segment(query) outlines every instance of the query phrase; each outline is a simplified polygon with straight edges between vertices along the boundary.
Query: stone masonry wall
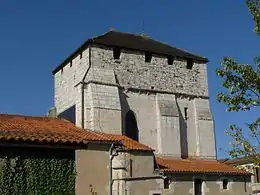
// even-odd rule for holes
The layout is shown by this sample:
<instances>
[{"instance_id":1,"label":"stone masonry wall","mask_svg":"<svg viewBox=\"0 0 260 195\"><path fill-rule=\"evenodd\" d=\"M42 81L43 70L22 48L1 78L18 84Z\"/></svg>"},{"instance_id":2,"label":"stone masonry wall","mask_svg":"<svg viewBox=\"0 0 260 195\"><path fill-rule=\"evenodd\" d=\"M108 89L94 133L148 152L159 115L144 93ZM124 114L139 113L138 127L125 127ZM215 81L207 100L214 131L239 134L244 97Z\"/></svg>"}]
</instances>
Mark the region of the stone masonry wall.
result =
<instances>
[{"instance_id":1,"label":"stone masonry wall","mask_svg":"<svg viewBox=\"0 0 260 195\"><path fill-rule=\"evenodd\" d=\"M225 195L247 195L252 193L250 186L250 182L248 181L248 177L229 175L211 175L199 174L195 175L191 174L187 175L184 174L176 175L173 174L169 177L171 181L168 189L164 189L162 194L169 195L177 195L184 194L182 195L190 194L194 194L194 179L201 179L203 180L202 185L202 194L207 195L220 195L218 194ZM227 189L223 189L223 181L224 179L228 180L228 182Z\"/></svg>"},{"instance_id":2,"label":"stone masonry wall","mask_svg":"<svg viewBox=\"0 0 260 195\"><path fill-rule=\"evenodd\" d=\"M115 71L115 73L118 82L121 86L125 86L131 88L148 89L152 89L162 91L175 92L201 96L208 96L207 75L206 64L201 64L195 63L192 69L190 70L186 68L186 61L174 61L174 65L168 65L167 58L163 57L155 56L152 57L151 63L146 63L144 53L131 52L122 50L121 55L119 60L115 60L113 57L113 50L108 48L92 47L92 63L95 68L111 69Z\"/></svg>"},{"instance_id":3,"label":"stone masonry wall","mask_svg":"<svg viewBox=\"0 0 260 195\"><path fill-rule=\"evenodd\" d=\"M181 134L180 127L180 119L179 121L180 116L178 107L175 95L171 94L161 94L157 93L156 95L157 115L157 132L158 148L158 152L162 155L167 155L174 156L178 158L181 158L181 142L182 142L180 134Z\"/></svg>"},{"instance_id":4,"label":"stone masonry wall","mask_svg":"<svg viewBox=\"0 0 260 195\"><path fill-rule=\"evenodd\" d=\"M214 126L210 111L207 96L208 98L207 70L205 64L194 63L194 67L190 70L186 68L186 61L175 61L173 65L168 65L166 57L153 56L151 63L146 63L144 53L136 52L122 51L119 60L114 60L113 55L113 50L108 48L91 47L91 60L89 57L89 49L85 50L62 69L55 74L55 104L58 114L76 104L76 125L81 127L82 119L82 106L81 85L76 86L83 78L86 73L84 89L84 127L88 129L112 133L123 134L125 129L125 116L128 111L132 110L136 118L138 129L138 136L140 142L150 146L158 153L162 155L173 155L177 157L181 155L188 156L215 156L215 147ZM168 105L163 98L159 102L157 97L166 95L175 97L172 109ZM188 111L188 118L185 120L185 110ZM201 96L204 101L194 101ZM91 67L89 67L89 60L91 61Z\"/></svg>"},{"instance_id":5,"label":"stone masonry wall","mask_svg":"<svg viewBox=\"0 0 260 195\"><path fill-rule=\"evenodd\" d=\"M125 92L121 91L122 118L123 122L125 122L126 114L129 110L133 111L135 115L137 123L139 137L139 141L142 143L151 147L158 153L157 132L156 109L156 102L155 95L151 94L152 95L134 93L132 92ZM126 128L124 124L123 126L125 128Z\"/></svg>"},{"instance_id":6,"label":"stone masonry wall","mask_svg":"<svg viewBox=\"0 0 260 195\"><path fill-rule=\"evenodd\" d=\"M78 91L75 86L77 84L82 80L88 68L89 64L89 50L87 49L81 53L83 55L79 55L75 58L69 63L60 70L54 75L54 103L58 114L65 110L74 105L76 100L75 96Z\"/></svg>"},{"instance_id":7,"label":"stone masonry wall","mask_svg":"<svg viewBox=\"0 0 260 195\"><path fill-rule=\"evenodd\" d=\"M111 126L108 119L111 118L111 114L103 112L102 117L107 118L105 124L111 128L120 126L113 124L122 122L122 134L124 131L126 114L130 109L134 112L137 123L139 141L154 148L156 153L162 155L169 155L178 157L183 156L200 156L200 150L206 156L215 156L215 151L212 151L215 145L214 136L210 131L214 131L213 121L202 121L199 126L203 129L198 129L199 118L194 116L198 113L205 113L205 117L211 111L206 103L203 111L197 111L199 107L203 108L203 106L193 104L193 100L200 96L204 97L206 102L208 101L207 69L205 64L197 64L196 62L191 70L186 68L186 61L175 61L173 65L168 65L166 57L153 56L151 63L146 63L144 53L128 51L121 51L121 55L119 60L115 60L113 56L113 50L108 48L92 47L91 59L92 67L85 81L89 82L93 81L98 82L103 86L102 94L108 94L108 89L111 93L119 87L126 89L119 91L121 111L121 116L114 117L114 120L110 120ZM112 95L101 108L106 110L108 106L118 109L118 104L114 100L118 102L117 95ZM160 102L156 101L156 97L168 95L166 93L170 93L177 99L171 103L166 103L167 100L161 99ZM189 117L185 120L185 108ZM204 147L208 145L213 146L208 149ZM198 131L201 131L201 136L198 136ZM146 91L151 89L150 93ZM172 110L169 106L172 105ZM98 129L100 127L94 126Z\"/></svg>"},{"instance_id":8,"label":"stone masonry wall","mask_svg":"<svg viewBox=\"0 0 260 195\"><path fill-rule=\"evenodd\" d=\"M216 148L215 141L214 122L210 111L209 102L208 100L200 99L194 99L193 102L194 107L195 123L194 127L197 133L197 140L198 146L197 150L198 154L201 158L211 158L216 159Z\"/></svg>"}]
</instances>

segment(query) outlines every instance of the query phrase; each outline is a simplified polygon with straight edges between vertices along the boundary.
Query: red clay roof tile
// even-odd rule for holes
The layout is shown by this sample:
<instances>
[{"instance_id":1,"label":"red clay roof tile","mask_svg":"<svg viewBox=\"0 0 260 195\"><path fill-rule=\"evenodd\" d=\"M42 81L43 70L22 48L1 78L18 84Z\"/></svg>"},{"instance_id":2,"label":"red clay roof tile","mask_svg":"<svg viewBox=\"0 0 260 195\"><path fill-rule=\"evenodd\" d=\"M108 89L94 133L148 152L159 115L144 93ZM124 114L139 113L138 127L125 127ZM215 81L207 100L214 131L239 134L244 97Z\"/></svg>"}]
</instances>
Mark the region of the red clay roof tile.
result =
<instances>
[{"instance_id":1,"label":"red clay roof tile","mask_svg":"<svg viewBox=\"0 0 260 195\"><path fill-rule=\"evenodd\" d=\"M100 133L101 135L105 135L111 139L114 140L120 141L123 145L126 150L131 150L148 151L153 151L153 149L132 139L128 137L123 135L109 134ZM98 132L95 133L99 134Z\"/></svg>"},{"instance_id":2,"label":"red clay roof tile","mask_svg":"<svg viewBox=\"0 0 260 195\"><path fill-rule=\"evenodd\" d=\"M90 141L115 142L119 142L123 145L125 149L129 150L133 150L152 151L152 149L125 136L119 135L114 135L91 131L78 128L73 124L71 122L60 119L51 118L47 117L36 117L28 116L14 115L0 114L0 141L23 141L51 143L70 144L85 144Z\"/></svg>"},{"instance_id":3,"label":"red clay roof tile","mask_svg":"<svg viewBox=\"0 0 260 195\"><path fill-rule=\"evenodd\" d=\"M156 158L156 161L162 171L172 173L202 173L215 174L219 173L226 174L243 175L247 175L252 174L245 171L236 169L231 166L224 163L219 162L215 160L208 160L188 159L177 159L163 158L159 157L161 158Z\"/></svg>"}]
</instances>

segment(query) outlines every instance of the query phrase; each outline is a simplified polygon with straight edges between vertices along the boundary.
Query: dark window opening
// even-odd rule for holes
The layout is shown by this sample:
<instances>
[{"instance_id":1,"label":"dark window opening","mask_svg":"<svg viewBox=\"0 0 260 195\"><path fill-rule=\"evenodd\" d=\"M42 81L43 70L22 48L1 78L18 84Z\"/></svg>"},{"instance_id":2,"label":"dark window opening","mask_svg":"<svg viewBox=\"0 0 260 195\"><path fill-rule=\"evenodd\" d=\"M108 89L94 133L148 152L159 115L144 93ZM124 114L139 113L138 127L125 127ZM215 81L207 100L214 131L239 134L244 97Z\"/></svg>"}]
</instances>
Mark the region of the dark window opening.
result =
<instances>
[{"instance_id":1,"label":"dark window opening","mask_svg":"<svg viewBox=\"0 0 260 195\"><path fill-rule=\"evenodd\" d=\"M169 189L170 187L170 180L167 178L165 178L164 181L164 189Z\"/></svg>"},{"instance_id":2,"label":"dark window opening","mask_svg":"<svg viewBox=\"0 0 260 195\"><path fill-rule=\"evenodd\" d=\"M131 158L129 161L129 176L132 177L133 169L132 171L133 161Z\"/></svg>"},{"instance_id":3,"label":"dark window opening","mask_svg":"<svg viewBox=\"0 0 260 195\"><path fill-rule=\"evenodd\" d=\"M255 183L260 183L260 168L258 167L256 167L255 170L255 175L254 173L255 177Z\"/></svg>"},{"instance_id":4,"label":"dark window opening","mask_svg":"<svg viewBox=\"0 0 260 195\"><path fill-rule=\"evenodd\" d=\"M151 89L154 89L154 86L151 86Z\"/></svg>"},{"instance_id":5,"label":"dark window opening","mask_svg":"<svg viewBox=\"0 0 260 195\"><path fill-rule=\"evenodd\" d=\"M228 189L228 181L229 180L225 179L223 181L223 189Z\"/></svg>"},{"instance_id":6,"label":"dark window opening","mask_svg":"<svg viewBox=\"0 0 260 195\"><path fill-rule=\"evenodd\" d=\"M80 59L82 59L82 53L80 53Z\"/></svg>"},{"instance_id":7,"label":"dark window opening","mask_svg":"<svg viewBox=\"0 0 260 195\"><path fill-rule=\"evenodd\" d=\"M188 69L192 69L193 65L193 60L192 59L188 59L187 62L187 66L186 64L187 68Z\"/></svg>"},{"instance_id":8,"label":"dark window opening","mask_svg":"<svg viewBox=\"0 0 260 195\"><path fill-rule=\"evenodd\" d=\"M187 120L188 118L188 108L186 106L184 109L184 119Z\"/></svg>"},{"instance_id":9,"label":"dark window opening","mask_svg":"<svg viewBox=\"0 0 260 195\"><path fill-rule=\"evenodd\" d=\"M202 180L200 179L195 179L194 182L194 195L202 195Z\"/></svg>"},{"instance_id":10,"label":"dark window opening","mask_svg":"<svg viewBox=\"0 0 260 195\"><path fill-rule=\"evenodd\" d=\"M70 67L72 67L72 60L70 63Z\"/></svg>"},{"instance_id":11,"label":"dark window opening","mask_svg":"<svg viewBox=\"0 0 260 195\"><path fill-rule=\"evenodd\" d=\"M145 54L145 62L150 63L152 58L152 54L147 52Z\"/></svg>"},{"instance_id":12,"label":"dark window opening","mask_svg":"<svg viewBox=\"0 0 260 195\"><path fill-rule=\"evenodd\" d=\"M167 57L168 65L173 65L174 59L172 56L169 56Z\"/></svg>"},{"instance_id":13,"label":"dark window opening","mask_svg":"<svg viewBox=\"0 0 260 195\"><path fill-rule=\"evenodd\" d=\"M246 193L247 191L247 182L245 178L244 179L244 189Z\"/></svg>"},{"instance_id":14,"label":"dark window opening","mask_svg":"<svg viewBox=\"0 0 260 195\"><path fill-rule=\"evenodd\" d=\"M113 48L113 55L114 59L120 59L121 51L121 49L119 48Z\"/></svg>"},{"instance_id":15,"label":"dark window opening","mask_svg":"<svg viewBox=\"0 0 260 195\"><path fill-rule=\"evenodd\" d=\"M136 119L134 112L130 110L130 111L127 112L125 119L125 134L126 136L135 140L138 141L139 137L139 133Z\"/></svg>"}]
</instances>

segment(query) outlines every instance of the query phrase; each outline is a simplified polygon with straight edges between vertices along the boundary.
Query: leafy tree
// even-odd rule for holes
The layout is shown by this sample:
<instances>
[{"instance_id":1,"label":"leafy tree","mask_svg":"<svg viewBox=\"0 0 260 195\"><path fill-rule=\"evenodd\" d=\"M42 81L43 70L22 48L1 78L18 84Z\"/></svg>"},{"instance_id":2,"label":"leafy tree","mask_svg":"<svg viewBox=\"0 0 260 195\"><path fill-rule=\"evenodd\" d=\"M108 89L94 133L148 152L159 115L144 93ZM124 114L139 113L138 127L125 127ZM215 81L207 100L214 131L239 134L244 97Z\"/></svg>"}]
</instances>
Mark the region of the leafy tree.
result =
<instances>
[{"instance_id":1,"label":"leafy tree","mask_svg":"<svg viewBox=\"0 0 260 195\"><path fill-rule=\"evenodd\" d=\"M217 96L218 101L223 103L227 105L227 111L231 112L246 111L255 109L259 110L257 116L245 125L249 128L243 129L234 124L230 126L226 132L231 138L232 149L228 152L233 158L240 157L245 157L250 158L256 164L260 165L260 95L260 57L256 57L254 66L247 64L240 64L230 57L224 57L224 58L221 64L221 67L216 70L217 75L222 79L222 84L225 89L225 92L220 92ZM260 35L260 0L247 0L246 3L253 18L255 22L255 31L257 35Z\"/></svg>"}]
</instances>

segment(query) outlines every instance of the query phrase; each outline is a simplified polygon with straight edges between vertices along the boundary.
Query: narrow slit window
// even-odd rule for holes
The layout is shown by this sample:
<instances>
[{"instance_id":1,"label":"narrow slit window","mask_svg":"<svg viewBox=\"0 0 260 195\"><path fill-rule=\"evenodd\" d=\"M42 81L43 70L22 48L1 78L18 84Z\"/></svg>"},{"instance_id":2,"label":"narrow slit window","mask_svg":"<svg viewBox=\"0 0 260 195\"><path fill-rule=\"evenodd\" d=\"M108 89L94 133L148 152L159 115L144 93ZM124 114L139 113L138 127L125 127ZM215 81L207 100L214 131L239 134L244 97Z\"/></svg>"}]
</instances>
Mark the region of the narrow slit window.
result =
<instances>
[{"instance_id":1,"label":"narrow slit window","mask_svg":"<svg viewBox=\"0 0 260 195\"><path fill-rule=\"evenodd\" d=\"M133 160L131 158L129 161L129 173L130 177L132 177L133 169L132 171L133 164Z\"/></svg>"},{"instance_id":2,"label":"narrow slit window","mask_svg":"<svg viewBox=\"0 0 260 195\"><path fill-rule=\"evenodd\" d=\"M254 173L255 177L255 183L260 183L260 168L258 167L256 167L255 170L255 175Z\"/></svg>"},{"instance_id":3,"label":"narrow slit window","mask_svg":"<svg viewBox=\"0 0 260 195\"><path fill-rule=\"evenodd\" d=\"M80 53L80 59L82 59L82 53Z\"/></svg>"},{"instance_id":4,"label":"narrow slit window","mask_svg":"<svg viewBox=\"0 0 260 195\"><path fill-rule=\"evenodd\" d=\"M188 59L187 62L186 68L188 69L192 69L194 63L192 59Z\"/></svg>"},{"instance_id":5,"label":"narrow slit window","mask_svg":"<svg viewBox=\"0 0 260 195\"><path fill-rule=\"evenodd\" d=\"M247 182L245 178L244 179L244 189L246 193L247 191Z\"/></svg>"},{"instance_id":6,"label":"narrow slit window","mask_svg":"<svg viewBox=\"0 0 260 195\"><path fill-rule=\"evenodd\" d=\"M113 55L114 59L120 59L121 51L121 49L119 48L114 48L113 51Z\"/></svg>"},{"instance_id":7,"label":"narrow slit window","mask_svg":"<svg viewBox=\"0 0 260 195\"><path fill-rule=\"evenodd\" d=\"M200 179L195 179L194 182L194 195L202 195L202 182L204 182Z\"/></svg>"},{"instance_id":8,"label":"narrow slit window","mask_svg":"<svg viewBox=\"0 0 260 195\"><path fill-rule=\"evenodd\" d=\"M150 63L152 58L152 54L147 52L145 54L145 61L146 63Z\"/></svg>"},{"instance_id":9,"label":"narrow slit window","mask_svg":"<svg viewBox=\"0 0 260 195\"><path fill-rule=\"evenodd\" d=\"M167 59L168 65L173 65L174 59L172 56L168 56Z\"/></svg>"},{"instance_id":10,"label":"narrow slit window","mask_svg":"<svg viewBox=\"0 0 260 195\"><path fill-rule=\"evenodd\" d=\"M184 119L187 120L188 118L188 108L186 106L184 109Z\"/></svg>"},{"instance_id":11,"label":"narrow slit window","mask_svg":"<svg viewBox=\"0 0 260 195\"><path fill-rule=\"evenodd\" d=\"M226 189L224 190L228 189L228 181L229 180L225 179L223 181L223 189Z\"/></svg>"}]
</instances>

